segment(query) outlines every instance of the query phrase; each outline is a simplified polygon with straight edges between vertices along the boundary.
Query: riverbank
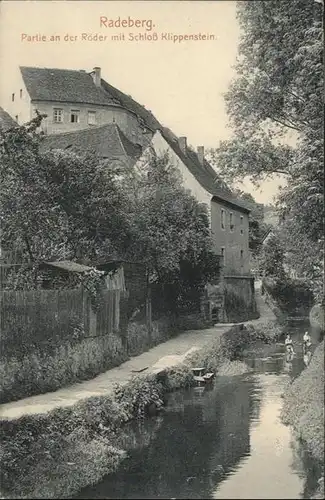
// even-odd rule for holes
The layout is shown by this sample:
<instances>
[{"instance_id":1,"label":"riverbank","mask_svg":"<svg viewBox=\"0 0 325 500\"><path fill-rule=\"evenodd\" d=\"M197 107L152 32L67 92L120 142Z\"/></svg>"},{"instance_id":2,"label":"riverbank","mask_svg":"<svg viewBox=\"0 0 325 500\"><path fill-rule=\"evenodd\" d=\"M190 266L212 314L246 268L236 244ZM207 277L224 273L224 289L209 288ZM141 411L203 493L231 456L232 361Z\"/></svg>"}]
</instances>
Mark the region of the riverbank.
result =
<instances>
[{"instance_id":1,"label":"riverbank","mask_svg":"<svg viewBox=\"0 0 325 500\"><path fill-rule=\"evenodd\" d=\"M324 464L324 340L316 349L311 360L310 364L289 387L284 394L284 403L282 411L282 418L285 423L292 425L301 440L305 442L310 452L320 463ZM324 498L324 474L320 482L318 491L314 498Z\"/></svg>"},{"instance_id":2,"label":"riverbank","mask_svg":"<svg viewBox=\"0 0 325 500\"><path fill-rule=\"evenodd\" d=\"M83 398L75 402L57 407L49 411L41 413L34 412L1 421L1 480L2 494L7 498L65 498L72 495L85 486L96 483L105 475L116 470L126 455L124 443L132 441L125 424L133 419L144 418L162 410L164 406L164 395L177 389L189 387L194 383L191 367L200 365L217 373L238 374L248 369L240 360L242 351L249 345L258 341L271 342L272 325L259 320L247 325L223 326L209 331L195 332L196 340L187 351L177 354L173 350L155 362L146 370L117 384L112 380L104 395ZM153 353L145 353L154 359ZM194 333L189 333L188 341ZM199 342L201 335L205 338Z\"/></svg>"}]
</instances>

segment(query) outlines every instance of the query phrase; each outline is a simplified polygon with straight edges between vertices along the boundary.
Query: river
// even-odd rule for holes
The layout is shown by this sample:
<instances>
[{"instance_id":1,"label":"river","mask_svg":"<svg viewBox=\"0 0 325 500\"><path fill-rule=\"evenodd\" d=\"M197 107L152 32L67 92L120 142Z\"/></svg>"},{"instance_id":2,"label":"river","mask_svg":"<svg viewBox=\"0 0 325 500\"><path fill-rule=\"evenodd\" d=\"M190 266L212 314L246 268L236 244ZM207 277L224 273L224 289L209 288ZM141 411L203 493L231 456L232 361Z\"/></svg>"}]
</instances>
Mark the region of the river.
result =
<instances>
[{"instance_id":1,"label":"river","mask_svg":"<svg viewBox=\"0 0 325 500\"><path fill-rule=\"evenodd\" d=\"M243 376L227 377L217 377L210 389L195 388L170 394L163 416L153 418L140 424L132 423L130 429L137 438L129 448L128 457L116 473L106 476L99 484L85 489L75 498L112 499L138 499L142 498L173 499L189 498L234 499L241 498L260 499L264 498L309 499L316 487L320 471L319 467L296 438L290 428L283 425L280 420L283 388L304 369L302 347L296 340L306 326L291 328L296 346L296 354L292 362L286 362L283 345L264 346L262 351L248 352L245 359L254 371Z\"/></svg>"}]
</instances>

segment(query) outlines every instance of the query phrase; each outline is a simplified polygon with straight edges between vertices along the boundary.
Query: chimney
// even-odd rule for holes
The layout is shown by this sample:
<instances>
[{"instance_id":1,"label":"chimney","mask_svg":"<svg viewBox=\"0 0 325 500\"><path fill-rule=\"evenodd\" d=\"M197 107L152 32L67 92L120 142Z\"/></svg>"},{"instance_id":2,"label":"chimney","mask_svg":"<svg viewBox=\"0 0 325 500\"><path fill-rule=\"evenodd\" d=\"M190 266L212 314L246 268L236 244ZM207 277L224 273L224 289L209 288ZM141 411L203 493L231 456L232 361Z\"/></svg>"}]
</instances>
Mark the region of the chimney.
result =
<instances>
[{"instance_id":1,"label":"chimney","mask_svg":"<svg viewBox=\"0 0 325 500\"><path fill-rule=\"evenodd\" d=\"M101 68L99 67L94 67L93 70L92 75L94 82L97 87L100 87L101 85Z\"/></svg>"},{"instance_id":2,"label":"chimney","mask_svg":"<svg viewBox=\"0 0 325 500\"><path fill-rule=\"evenodd\" d=\"M197 149L197 154L199 161L202 166L204 165L204 146L198 146Z\"/></svg>"},{"instance_id":3,"label":"chimney","mask_svg":"<svg viewBox=\"0 0 325 500\"><path fill-rule=\"evenodd\" d=\"M187 137L179 137L178 140L179 146L183 153L186 154L187 146Z\"/></svg>"}]
</instances>

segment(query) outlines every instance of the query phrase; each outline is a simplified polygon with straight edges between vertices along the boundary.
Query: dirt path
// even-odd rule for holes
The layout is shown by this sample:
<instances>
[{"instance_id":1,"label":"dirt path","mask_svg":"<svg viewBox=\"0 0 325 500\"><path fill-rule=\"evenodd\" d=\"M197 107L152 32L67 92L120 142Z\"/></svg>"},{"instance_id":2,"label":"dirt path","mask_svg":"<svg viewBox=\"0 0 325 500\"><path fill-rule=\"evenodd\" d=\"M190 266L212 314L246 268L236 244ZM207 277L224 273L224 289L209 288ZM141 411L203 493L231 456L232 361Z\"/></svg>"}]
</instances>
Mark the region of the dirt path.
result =
<instances>
[{"instance_id":1,"label":"dirt path","mask_svg":"<svg viewBox=\"0 0 325 500\"><path fill-rule=\"evenodd\" d=\"M135 375L161 369L180 363L189 352L201 348L214 338L219 337L230 328L233 324L219 324L213 328L201 330L188 331L141 354L132 358L119 366L109 370L88 381L84 381L52 392L29 397L16 401L0 405L0 419L15 419L27 414L34 414L45 413L59 407L71 406L81 400L93 396L107 395L112 391L114 384L119 383L124 384ZM275 320L274 314L265 303L261 295L258 282L256 286L256 302L262 318L249 322L253 323L263 320Z\"/></svg>"},{"instance_id":2,"label":"dirt path","mask_svg":"<svg viewBox=\"0 0 325 500\"><path fill-rule=\"evenodd\" d=\"M29 397L16 401L0 405L0 419L9 419L18 418L23 415L30 414L45 413L57 407L69 406L74 404L83 399L93 396L107 395L111 392L115 383L125 383L135 375L142 373L146 373L150 370L163 365L165 367L173 365L180 361L192 349L200 348L212 339L220 336L232 326L228 324L226 325L219 325L211 329L188 331L141 354L132 358L119 366L109 370L88 381L84 381L52 392Z\"/></svg>"}]
</instances>

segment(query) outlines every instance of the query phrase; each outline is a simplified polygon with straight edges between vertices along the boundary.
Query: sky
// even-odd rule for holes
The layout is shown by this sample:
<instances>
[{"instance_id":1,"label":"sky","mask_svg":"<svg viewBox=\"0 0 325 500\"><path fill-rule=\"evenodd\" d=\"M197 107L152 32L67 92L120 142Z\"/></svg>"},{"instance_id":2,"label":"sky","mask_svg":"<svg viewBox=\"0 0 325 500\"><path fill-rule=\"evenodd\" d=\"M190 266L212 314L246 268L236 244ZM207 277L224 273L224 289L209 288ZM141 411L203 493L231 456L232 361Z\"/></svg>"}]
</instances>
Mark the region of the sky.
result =
<instances>
[{"instance_id":1,"label":"sky","mask_svg":"<svg viewBox=\"0 0 325 500\"><path fill-rule=\"evenodd\" d=\"M191 146L217 147L220 141L231 137L223 96L235 74L234 67L238 46L239 28L236 18L236 1L230 1L85 1L15 1L3 0L0 4L0 104L5 108L6 97L11 94L13 76L19 65L59 68L92 70L95 66L101 67L102 78L121 90L152 111L158 120L179 136L186 136ZM258 191L248 182L243 183L242 189L251 192L257 201L269 204L277 190L280 182L274 180L264 183ZM101 17L110 20L127 19L143 21L143 27L104 27ZM166 40L168 34L179 37L194 34L200 36L205 35L208 40ZM130 40L130 33L146 35L146 40ZM124 40L112 40L111 36L124 34ZM107 38L101 41L93 39L96 34ZM156 35L159 40L148 40ZM82 40L83 34L91 39Z\"/></svg>"}]
</instances>

